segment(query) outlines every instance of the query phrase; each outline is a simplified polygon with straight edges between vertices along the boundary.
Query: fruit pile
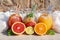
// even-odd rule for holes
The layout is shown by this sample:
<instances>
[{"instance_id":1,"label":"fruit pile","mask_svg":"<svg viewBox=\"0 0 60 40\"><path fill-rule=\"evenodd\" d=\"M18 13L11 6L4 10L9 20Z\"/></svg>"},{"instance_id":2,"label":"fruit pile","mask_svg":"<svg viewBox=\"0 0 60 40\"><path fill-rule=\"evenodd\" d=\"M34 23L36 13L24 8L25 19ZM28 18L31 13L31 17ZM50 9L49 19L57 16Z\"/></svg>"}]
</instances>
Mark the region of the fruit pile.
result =
<instances>
[{"instance_id":1,"label":"fruit pile","mask_svg":"<svg viewBox=\"0 0 60 40\"><path fill-rule=\"evenodd\" d=\"M22 18L22 17L17 14L12 14L9 18L7 22L8 27L7 34L10 35L22 35L24 33L30 35L34 34L41 35L49 34L50 35L54 35L56 33L51 29L53 24L52 17L52 16L46 13L44 13L39 17L37 21L39 22L34 21L36 20L35 19L33 12L31 12L31 13L27 15L24 19L23 21Z\"/></svg>"}]
</instances>

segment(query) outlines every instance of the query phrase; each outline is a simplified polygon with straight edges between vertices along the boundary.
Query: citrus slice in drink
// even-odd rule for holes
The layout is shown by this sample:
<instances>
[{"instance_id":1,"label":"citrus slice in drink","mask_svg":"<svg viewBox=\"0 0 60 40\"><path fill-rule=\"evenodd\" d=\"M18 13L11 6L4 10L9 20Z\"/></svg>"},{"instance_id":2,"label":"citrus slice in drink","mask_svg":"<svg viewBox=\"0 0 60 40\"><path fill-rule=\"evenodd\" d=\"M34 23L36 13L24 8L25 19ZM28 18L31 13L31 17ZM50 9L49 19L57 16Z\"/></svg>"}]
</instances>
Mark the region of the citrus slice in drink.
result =
<instances>
[{"instance_id":1,"label":"citrus slice in drink","mask_svg":"<svg viewBox=\"0 0 60 40\"><path fill-rule=\"evenodd\" d=\"M43 35L46 34L47 30L47 28L46 24L42 23L37 23L34 28L35 33L39 35Z\"/></svg>"},{"instance_id":2,"label":"citrus slice in drink","mask_svg":"<svg viewBox=\"0 0 60 40\"><path fill-rule=\"evenodd\" d=\"M25 29L25 27L24 23L20 22L15 22L12 26L11 28L13 33L16 34L23 34Z\"/></svg>"},{"instance_id":3,"label":"citrus slice in drink","mask_svg":"<svg viewBox=\"0 0 60 40\"><path fill-rule=\"evenodd\" d=\"M30 26L26 28L25 29L26 34L31 35L34 33L33 27Z\"/></svg>"}]
</instances>

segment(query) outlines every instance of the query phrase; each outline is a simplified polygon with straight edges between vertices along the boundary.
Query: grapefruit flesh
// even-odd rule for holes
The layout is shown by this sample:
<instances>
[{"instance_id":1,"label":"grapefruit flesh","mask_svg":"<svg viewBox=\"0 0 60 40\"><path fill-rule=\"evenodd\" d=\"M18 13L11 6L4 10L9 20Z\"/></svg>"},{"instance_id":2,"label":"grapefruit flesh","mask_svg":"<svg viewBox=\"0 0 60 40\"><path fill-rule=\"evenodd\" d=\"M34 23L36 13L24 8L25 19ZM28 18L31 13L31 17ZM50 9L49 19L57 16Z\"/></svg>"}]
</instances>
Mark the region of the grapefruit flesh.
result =
<instances>
[{"instance_id":1,"label":"grapefruit flesh","mask_svg":"<svg viewBox=\"0 0 60 40\"><path fill-rule=\"evenodd\" d=\"M16 34L20 34L24 33L25 27L25 25L23 23L19 22L15 22L12 26L11 28L13 33Z\"/></svg>"}]
</instances>

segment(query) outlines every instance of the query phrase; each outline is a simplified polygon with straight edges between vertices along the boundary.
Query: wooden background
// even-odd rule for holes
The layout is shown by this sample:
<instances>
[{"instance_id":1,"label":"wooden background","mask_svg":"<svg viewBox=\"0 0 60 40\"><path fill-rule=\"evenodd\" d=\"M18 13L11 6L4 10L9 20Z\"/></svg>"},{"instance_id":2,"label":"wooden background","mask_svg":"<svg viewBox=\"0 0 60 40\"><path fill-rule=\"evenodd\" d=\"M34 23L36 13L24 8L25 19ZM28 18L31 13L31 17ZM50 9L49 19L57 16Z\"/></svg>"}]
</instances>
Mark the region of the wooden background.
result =
<instances>
[{"instance_id":1,"label":"wooden background","mask_svg":"<svg viewBox=\"0 0 60 40\"><path fill-rule=\"evenodd\" d=\"M14 9L19 8L19 10L29 8L31 8L31 6L36 5L37 5L36 11L37 10L39 10L48 8L49 5L53 5L54 7L52 8L57 9L58 8L59 10L60 7L58 6L56 7L57 4L60 5L60 0L0 0L0 11L4 11L12 9L16 10Z\"/></svg>"}]
</instances>

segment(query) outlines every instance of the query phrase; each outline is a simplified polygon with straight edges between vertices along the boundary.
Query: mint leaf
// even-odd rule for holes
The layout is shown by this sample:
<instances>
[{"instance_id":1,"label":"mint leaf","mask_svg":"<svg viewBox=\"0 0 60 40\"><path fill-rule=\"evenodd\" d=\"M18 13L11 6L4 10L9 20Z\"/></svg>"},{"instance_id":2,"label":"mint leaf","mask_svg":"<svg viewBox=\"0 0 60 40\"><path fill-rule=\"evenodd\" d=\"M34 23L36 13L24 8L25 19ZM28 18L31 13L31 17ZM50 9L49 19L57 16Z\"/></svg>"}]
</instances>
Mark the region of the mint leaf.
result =
<instances>
[{"instance_id":1,"label":"mint leaf","mask_svg":"<svg viewBox=\"0 0 60 40\"><path fill-rule=\"evenodd\" d=\"M31 11L31 13L26 16L28 17L33 17L33 13Z\"/></svg>"},{"instance_id":2,"label":"mint leaf","mask_svg":"<svg viewBox=\"0 0 60 40\"><path fill-rule=\"evenodd\" d=\"M48 30L46 34L49 35L55 35L55 32L52 30Z\"/></svg>"},{"instance_id":3,"label":"mint leaf","mask_svg":"<svg viewBox=\"0 0 60 40\"><path fill-rule=\"evenodd\" d=\"M27 15L27 17L33 17L33 14L36 8L36 5L33 5L31 9L32 9L30 13L30 14Z\"/></svg>"},{"instance_id":4,"label":"mint leaf","mask_svg":"<svg viewBox=\"0 0 60 40\"><path fill-rule=\"evenodd\" d=\"M13 35L13 31L12 33L11 29L7 29L7 34L8 36Z\"/></svg>"}]
</instances>

